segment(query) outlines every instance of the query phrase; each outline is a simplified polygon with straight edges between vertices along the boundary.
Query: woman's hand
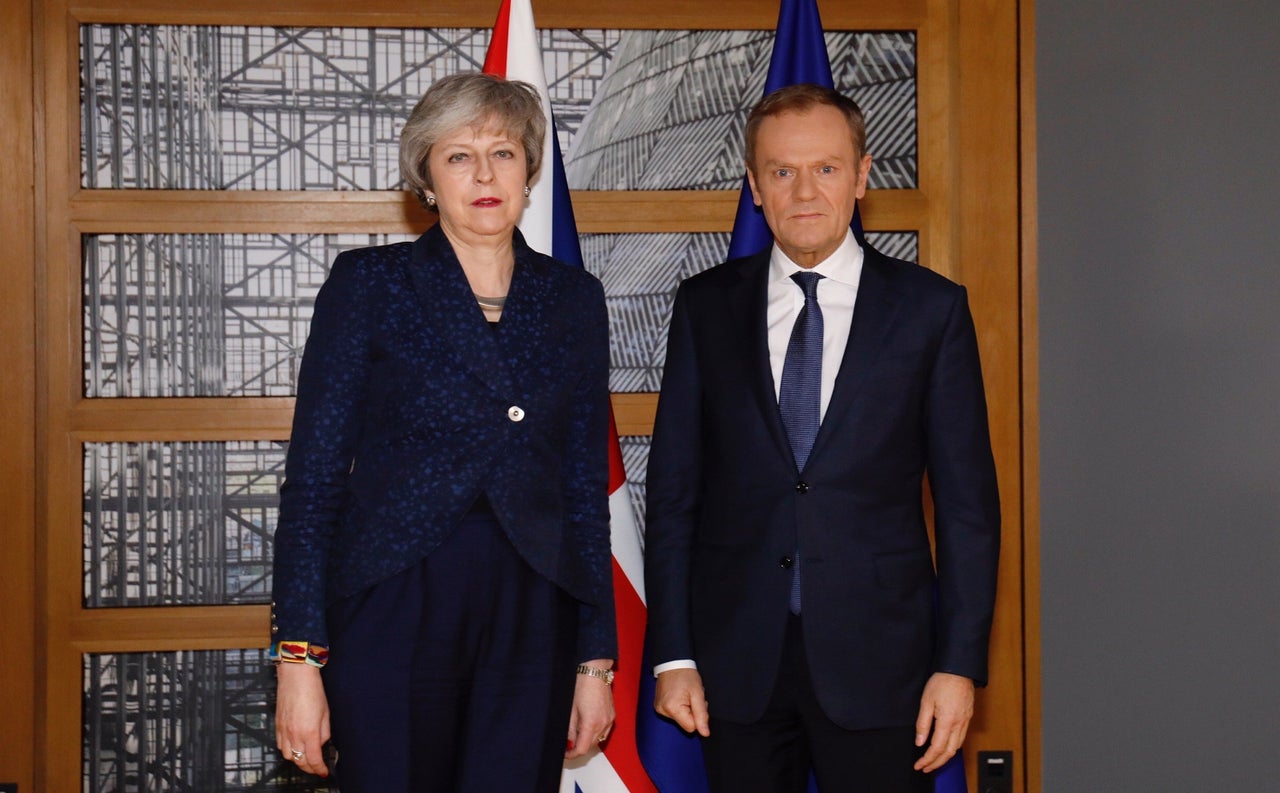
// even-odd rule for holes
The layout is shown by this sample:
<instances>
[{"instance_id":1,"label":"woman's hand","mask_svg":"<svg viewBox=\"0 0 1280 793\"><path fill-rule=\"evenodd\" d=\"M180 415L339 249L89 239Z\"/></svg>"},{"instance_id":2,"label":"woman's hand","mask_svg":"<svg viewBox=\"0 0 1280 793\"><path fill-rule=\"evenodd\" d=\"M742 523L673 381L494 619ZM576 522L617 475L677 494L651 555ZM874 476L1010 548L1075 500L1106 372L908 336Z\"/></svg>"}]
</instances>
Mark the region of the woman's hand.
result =
<instances>
[{"instance_id":1,"label":"woman's hand","mask_svg":"<svg viewBox=\"0 0 1280 793\"><path fill-rule=\"evenodd\" d=\"M279 663L277 667L276 739L278 748L286 760L293 762L304 771L326 778L329 774L322 755L322 746L330 739L329 709L318 667L297 663Z\"/></svg>"},{"instance_id":2,"label":"woman's hand","mask_svg":"<svg viewBox=\"0 0 1280 793\"><path fill-rule=\"evenodd\" d=\"M611 686L602 679L578 673L568 733L568 747L565 753L566 760L584 756L597 744L603 743L613 726L615 715ZM612 659L589 660L585 665L602 669L611 669Z\"/></svg>"}]
</instances>

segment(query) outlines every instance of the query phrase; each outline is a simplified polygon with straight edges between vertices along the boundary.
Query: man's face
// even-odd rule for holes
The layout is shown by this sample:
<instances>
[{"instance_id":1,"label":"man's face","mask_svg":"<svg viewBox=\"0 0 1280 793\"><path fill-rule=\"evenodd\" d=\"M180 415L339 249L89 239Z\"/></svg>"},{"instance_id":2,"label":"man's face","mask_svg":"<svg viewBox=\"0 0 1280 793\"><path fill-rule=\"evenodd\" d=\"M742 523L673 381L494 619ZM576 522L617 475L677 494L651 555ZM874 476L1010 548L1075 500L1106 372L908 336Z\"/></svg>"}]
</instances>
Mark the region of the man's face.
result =
<instances>
[{"instance_id":1,"label":"man's face","mask_svg":"<svg viewBox=\"0 0 1280 793\"><path fill-rule=\"evenodd\" d=\"M834 107L819 105L803 112L790 112L765 118L758 127L754 163L749 163L748 176L755 204L760 206L777 243L787 256L802 267L812 267L829 257L844 240L858 200L864 196L871 160L870 155L859 156L855 150L851 130L843 114Z\"/></svg>"}]
</instances>

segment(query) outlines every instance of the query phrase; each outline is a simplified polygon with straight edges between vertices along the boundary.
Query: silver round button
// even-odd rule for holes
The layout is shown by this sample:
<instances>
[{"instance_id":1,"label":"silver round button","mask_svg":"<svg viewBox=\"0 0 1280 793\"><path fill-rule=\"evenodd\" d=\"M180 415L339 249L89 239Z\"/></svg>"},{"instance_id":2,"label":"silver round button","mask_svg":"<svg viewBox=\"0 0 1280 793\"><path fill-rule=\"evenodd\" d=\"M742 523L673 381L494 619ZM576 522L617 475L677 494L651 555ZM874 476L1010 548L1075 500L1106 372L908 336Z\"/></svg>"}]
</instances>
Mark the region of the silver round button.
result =
<instances>
[{"instance_id":1,"label":"silver round button","mask_svg":"<svg viewBox=\"0 0 1280 793\"><path fill-rule=\"evenodd\" d=\"M521 422L525 416L525 411L518 406L511 406L508 410L507 414L509 419L514 422Z\"/></svg>"}]
</instances>

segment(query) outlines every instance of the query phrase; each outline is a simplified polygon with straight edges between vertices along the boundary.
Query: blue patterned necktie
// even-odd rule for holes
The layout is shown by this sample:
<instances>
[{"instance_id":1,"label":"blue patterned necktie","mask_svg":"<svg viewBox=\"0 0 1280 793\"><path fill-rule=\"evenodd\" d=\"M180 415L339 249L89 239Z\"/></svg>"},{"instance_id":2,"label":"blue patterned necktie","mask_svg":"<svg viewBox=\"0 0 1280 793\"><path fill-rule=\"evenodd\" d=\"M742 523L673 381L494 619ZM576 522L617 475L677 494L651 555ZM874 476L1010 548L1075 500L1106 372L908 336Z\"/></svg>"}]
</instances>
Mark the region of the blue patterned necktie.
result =
<instances>
[{"instance_id":1,"label":"blue patterned necktie","mask_svg":"<svg viewBox=\"0 0 1280 793\"><path fill-rule=\"evenodd\" d=\"M811 272L799 272L790 276L804 292L805 303L794 324L786 352L779 391L779 407L798 470L803 470L817 434L820 420L823 319L816 295L817 283L824 276Z\"/></svg>"},{"instance_id":2,"label":"blue patterned necktie","mask_svg":"<svg viewBox=\"0 0 1280 793\"><path fill-rule=\"evenodd\" d=\"M779 408L798 471L803 471L820 426L823 319L816 293L818 281L824 277L816 272L797 272L791 276L804 292L805 304L797 318L786 351L779 393ZM800 554L798 548L793 561L790 608L793 614L800 614Z\"/></svg>"}]
</instances>

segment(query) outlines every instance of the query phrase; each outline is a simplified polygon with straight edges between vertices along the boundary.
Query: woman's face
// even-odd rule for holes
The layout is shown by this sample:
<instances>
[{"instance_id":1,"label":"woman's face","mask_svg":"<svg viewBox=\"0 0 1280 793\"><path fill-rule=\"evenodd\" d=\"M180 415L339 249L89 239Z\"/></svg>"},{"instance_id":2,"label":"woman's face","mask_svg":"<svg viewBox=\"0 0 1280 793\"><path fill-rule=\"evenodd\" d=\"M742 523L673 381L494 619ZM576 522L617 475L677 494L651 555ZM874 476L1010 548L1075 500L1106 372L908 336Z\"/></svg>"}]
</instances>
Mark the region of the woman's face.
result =
<instances>
[{"instance_id":1,"label":"woman's face","mask_svg":"<svg viewBox=\"0 0 1280 793\"><path fill-rule=\"evenodd\" d=\"M483 244L501 236L510 237L524 207L527 164L525 152L521 142L491 127L480 128L462 127L439 139L432 148L428 160L434 188L427 193L435 195L442 226L453 240L474 244Z\"/></svg>"}]
</instances>

